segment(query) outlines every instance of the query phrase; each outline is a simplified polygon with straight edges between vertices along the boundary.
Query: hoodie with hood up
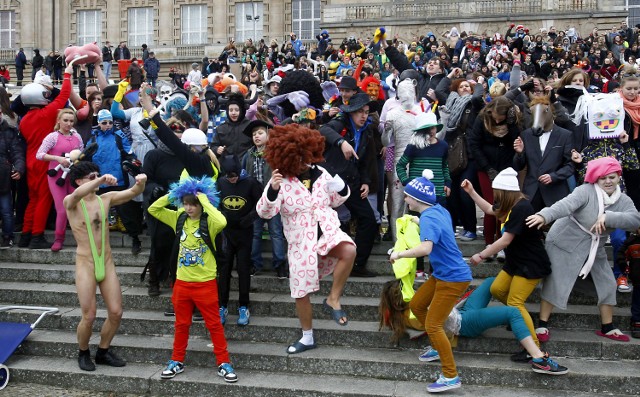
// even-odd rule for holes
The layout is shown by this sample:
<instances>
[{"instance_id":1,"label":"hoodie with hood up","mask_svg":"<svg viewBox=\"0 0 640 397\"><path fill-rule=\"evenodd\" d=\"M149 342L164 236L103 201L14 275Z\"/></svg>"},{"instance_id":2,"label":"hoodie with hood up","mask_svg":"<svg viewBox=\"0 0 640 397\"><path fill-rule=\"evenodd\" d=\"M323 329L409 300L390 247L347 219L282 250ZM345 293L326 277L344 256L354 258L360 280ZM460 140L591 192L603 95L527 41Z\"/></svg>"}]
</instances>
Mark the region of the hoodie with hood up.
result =
<instances>
[{"instance_id":1,"label":"hoodie with hood up","mask_svg":"<svg viewBox=\"0 0 640 397\"><path fill-rule=\"evenodd\" d=\"M238 158L242 158L253 144L252 139L243 133L244 130L250 122L246 117L246 106L245 101L242 95L233 93L229 96L227 104L227 109L232 105L238 105L240 109L240 115L237 121L232 121L227 112L227 120L217 128L217 133L213 136L211 144L213 150L219 157L232 154L237 156ZM224 151L218 155L218 148L224 146Z\"/></svg>"},{"instance_id":2,"label":"hoodie with hood up","mask_svg":"<svg viewBox=\"0 0 640 397\"><path fill-rule=\"evenodd\" d=\"M253 221L257 218L256 205L262 194L262 187L256 179L247 175L246 171L242 169L238 158L234 155L224 155L220 160L223 177L219 177L217 182L220 193L220 210L227 220L227 229L251 229L253 226ZM239 176L235 183L231 183L227 177L231 173Z\"/></svg>"}]
</instances>

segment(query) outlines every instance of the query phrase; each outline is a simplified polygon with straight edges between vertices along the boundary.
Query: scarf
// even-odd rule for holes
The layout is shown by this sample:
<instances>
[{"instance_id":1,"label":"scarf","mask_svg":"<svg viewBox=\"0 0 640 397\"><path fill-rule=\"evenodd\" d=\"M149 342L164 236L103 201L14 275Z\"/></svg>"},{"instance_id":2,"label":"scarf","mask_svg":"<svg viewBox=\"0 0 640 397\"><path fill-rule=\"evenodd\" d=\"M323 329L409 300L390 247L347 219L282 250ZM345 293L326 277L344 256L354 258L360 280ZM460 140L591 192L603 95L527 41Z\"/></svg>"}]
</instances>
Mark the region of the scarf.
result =
<instances>
[{"instance_id":1,"label":"scarf","mask_svg":"<svg viewBox=\"0 0 640 397\"><path fill-rule=\"evenodd\" d=\"M601 235L593 233L578 222L573 215L570 215L570 219L582 230L591 236L591 243L588 257L579 274L579 277L586 278L590 271L594 263ZM617 186L615 192L610 196L596 184L594 184L594 189L595 189L598 201L598 213L597 217L604 214L605 208L617 202L621 195L621 191L619 186Z\"/></svg>"},{"instance_id":2,"label":"scarf","mask_svg":"<svg viewBox=\"0 0 640 397\"><path fill-rule=\"evenodd\" d=\"M638 137L640 124L640 97L636 97L637 100L631 101L624 97L621 91L619 94L623 101L623 106L625 111L630 117L632 121L633 133L633 139L637 141Z\"/></svg>"},{"instance_id":3,"label":"scarf","mask_svg":"<svg viewBox=\"0 0 640 397\"><path fill-rule=\"evenodd\" d=\"M461 96L456 92L451 92L448 97L446 103L444 107L449 114L449 117L446 124L446 132L454 131L457 127L459 123L463 113L465 109L472 99L472 95Z\"/></svg>"}]
</instances>

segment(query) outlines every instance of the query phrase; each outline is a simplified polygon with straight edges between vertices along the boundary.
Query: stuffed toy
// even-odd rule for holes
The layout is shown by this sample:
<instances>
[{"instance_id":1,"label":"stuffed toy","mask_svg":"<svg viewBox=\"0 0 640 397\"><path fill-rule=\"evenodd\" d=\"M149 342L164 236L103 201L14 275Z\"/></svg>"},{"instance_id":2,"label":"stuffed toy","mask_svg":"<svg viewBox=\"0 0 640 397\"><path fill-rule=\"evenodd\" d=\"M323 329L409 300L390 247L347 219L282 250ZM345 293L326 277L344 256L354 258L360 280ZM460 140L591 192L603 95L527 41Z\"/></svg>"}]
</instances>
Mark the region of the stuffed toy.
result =
<instances>
[{"instance_id":1,"label":"stuffed toy","mask_svg":"<svg viewBox=\"0 0 640 397\"><path fill-rule=\"evenodd\" d=\"M61 168L63 172L56 182L56 185L60 186L64 186L67 176L71 168L76 163L94 155L97 151L98 145L95 141L86 147L83 151L76 149L68 153L65 153L65 157L69 159L71 163L69 167L65 167L61 164L59 164L53 169L48 170L47 173L49 176L54 177Z\"/></svg>"},{"instance_id":2,"label":"stuffed toy","mask_svg":"<svg viewBox=\"0 0 640 397\"><path fill-rule=\"evenodd\" d=\"M372 44L373 42L372 49L374 54L378 54L380 49L381 41L386 40L386 28L384 27L379 27L375 32L374 34Z\"/></svg>"},{"instance_id":3,"label":"stuffed toy","mask_svg":"<svg viewBox=\"0 0 640 397\"><path fill-rule=\"evenodd\" d=\"M67 47L64 51L65 62L68 64L73 60L76 59L75 64L93 64L99 61L102 57L102 52L95 42L89 43L82 46L71 46ZM84 58L80 58L84 56Z\"/></svg>"},{"instance_id":4,"label":"stuffed toy","mask_svg":"<svg viewBox=\"0 0 640 397\"><path fill-rule=\"evenodd\" d=\"M237 86L242 95L245 96L247 95L249 91L247 87L243 84L235 80L235 77L231 77L231 74L227 74L221 79L212 85L219 93L223 93L227 87L233 86Z\"/></svg>"}]
</instances>

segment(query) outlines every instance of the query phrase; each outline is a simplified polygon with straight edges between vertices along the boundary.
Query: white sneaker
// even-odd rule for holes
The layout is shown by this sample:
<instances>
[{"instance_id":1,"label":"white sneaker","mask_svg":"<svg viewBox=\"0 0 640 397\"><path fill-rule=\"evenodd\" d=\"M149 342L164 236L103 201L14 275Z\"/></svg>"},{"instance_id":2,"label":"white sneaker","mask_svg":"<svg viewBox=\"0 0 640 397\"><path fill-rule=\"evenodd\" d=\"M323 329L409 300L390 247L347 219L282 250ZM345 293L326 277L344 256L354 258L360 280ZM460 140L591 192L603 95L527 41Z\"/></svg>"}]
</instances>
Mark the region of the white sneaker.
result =
<instances>
[{"instance_id":1,"label":"white sneaker","mask_svg":"<svg viewBox=\"0 0 640 397\"><path fill-rule=\"evenodd\" d=\"M504 250L500 250L497 254L496 257L499 262L505 262L505 255Z\"/></svg>"}]
</instances>

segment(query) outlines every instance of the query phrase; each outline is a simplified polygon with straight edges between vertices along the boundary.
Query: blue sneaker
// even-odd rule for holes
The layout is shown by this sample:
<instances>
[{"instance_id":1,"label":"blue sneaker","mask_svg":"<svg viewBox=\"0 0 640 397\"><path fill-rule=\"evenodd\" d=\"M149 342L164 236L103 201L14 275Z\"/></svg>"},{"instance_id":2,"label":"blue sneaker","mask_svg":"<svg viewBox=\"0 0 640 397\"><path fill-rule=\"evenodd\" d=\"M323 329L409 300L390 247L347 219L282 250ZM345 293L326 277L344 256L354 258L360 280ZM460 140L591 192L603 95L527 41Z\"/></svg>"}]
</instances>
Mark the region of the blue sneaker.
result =
<instances>
[{"instance_id":1,"label":"blue sneaker","mask_svg":"<svg viewBox=\"0 0 640 397\"><path fill-rule=\"evenodd\" d=\"M222 305L219 309L219 314L222 326L223 325L225 325L228 312L227 308L223 306Z\"/></svg>"},{"instance_id":2,"label":"blue sneaker","mask_svg":"<svg viewBox=\"0 0 640 397\"><path fill-rule=\"evenodd\" d=\"M226 382L231 383L237 382L238 379L236 374L232 366L228 363L222 363L218 368L218 375L222 377Z\"/></svg>"},{"instance_id":3,"label":"blue sneaker","mask_svg":"<svg viewBox=\"0 0 640 397\"><path fill-rule=\"evenodd\" d=\"M248 308L246 306L242 306L238 309L239 315L239 319L238 317L237 323L238 325L245 326L249 324L250 317L250 313Z\"/></svg>"},{"instance_id":4,"label":"blue sneaker","mask_svg":"<svg viewBox=\"0 0 640 397\"><path fill-rule=\"evenodd\" d=\"M169 360L166 369L163 370L161 374L161 378L164 379L169 379L174 377L178 374L183 372L184 370L184 365L182 362L171 360Z\"/></svg>"},{"instance_id":5,"label":"blue sneaker","mask_svg":"<svg viewBox=\"0 0 640 397\"><path fill-rule=\"evenodd\" d=\"M448 390L459 388L461 387L461 382L458 375L454 378L451 379L445 378L442 374L437 381L427 386L427 391L433 393L442 392Z\"/></svg>"},{"instance_id":6,"label":"blue sneaker","mask_svg":"<svg viewBox=\"0 0 640 397\"><path fill-rule=\"evenodd\" d=\"M469 242L467 241L472 241L476 239L477 239L477 234L469 231L464 231L462 235L459 236L459 240L462 241Z\"/></svg>"},{"instance_id":7,"label":"blue sneaker","mask_svg":"<svg viewBox=\"0 0 640 397\"><path fill-rule=\"evenodd\" d=\"M424 362L428 362L435 361L439 360L439 353L434 349L430 346L427 346L426 351L419 356L419 360Z\"/></svg>"},{"instance_id":8,"label":"blue sneaker","mask_svg":"<svg viewBox=\"0 0 640 397\"><path fill-rule=\"evenodd\" d=\"M547 374L552 375L563 375L568 372L568 368L563 366L559 364L549 357L547 352L544 357L540 358L534 358L531 362L532 366L532 370L537 373Z\"/></svg>"}]
</instances>

